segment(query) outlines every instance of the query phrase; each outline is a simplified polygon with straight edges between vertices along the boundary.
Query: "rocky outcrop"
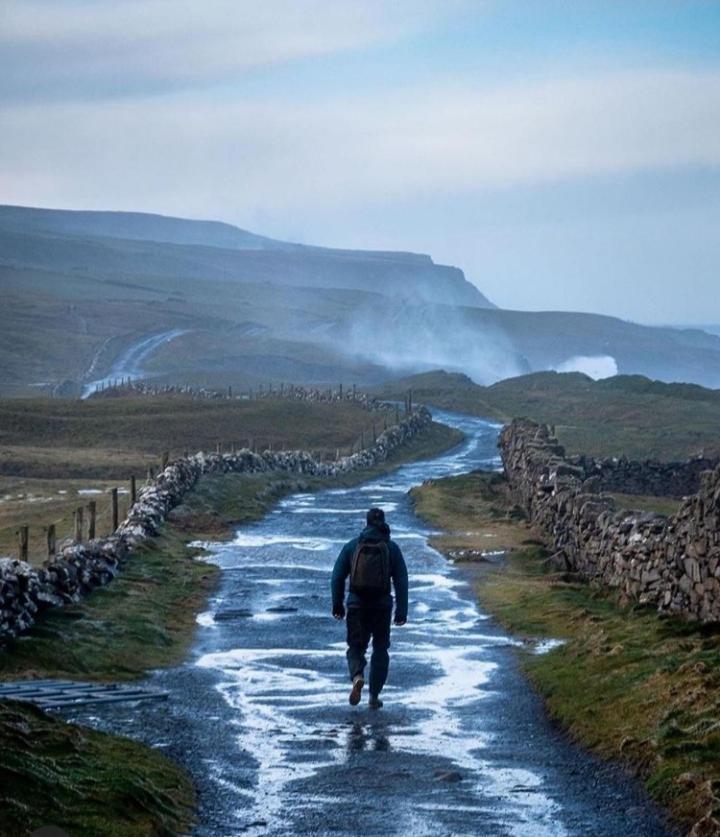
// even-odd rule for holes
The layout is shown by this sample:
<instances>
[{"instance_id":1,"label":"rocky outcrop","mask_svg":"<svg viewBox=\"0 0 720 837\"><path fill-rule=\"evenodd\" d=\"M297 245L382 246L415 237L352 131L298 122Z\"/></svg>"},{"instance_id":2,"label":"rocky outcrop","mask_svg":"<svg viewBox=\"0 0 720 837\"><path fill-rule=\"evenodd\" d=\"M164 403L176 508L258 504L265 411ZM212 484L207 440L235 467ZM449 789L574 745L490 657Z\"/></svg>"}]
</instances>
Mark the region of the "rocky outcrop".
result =
<instances>
[{"instance_id":1,"label":"rocky outcrop","mask_svg":"<svg viewBox=\"0 0 720 837\"><path fill-rule=\"evenodd\" d=\"M0 640L16 636L29 628L43 609L76 602L92 590L111 582L128 553L157 534L171 509L177 506L202 476L208 474L273 472L330 478L358 470L366 469L385 461L389 455L427 427L433 421L429 412L422 407L403 421L380 434L372 447L331 462L319 462L306 451L254 452L248 449L226 454L206 454L201 452L171 463L154 479L140 489L135 503L114 534L108 537L64 547L55 558L40 569L12 558L0 558Z\"/></svg>"},{"instance_id":2,"label":"rocky outcrop","mask_svg":"<svg viewBox=\"0 0 720 837\"><path fill-rule=\"evenodd\" d=\"M547 427L525 419L516 419L502 430L499 443L506 475L515 499L525 510L533 524L540 528L553 543L555 563L562 567L619 592L627 600L657 607L659 611L705 622L720 621L720 466L699 474L697 492L686 498L677 514L669 518L653 513L618 509L613 499L600 490L610 484L617 491L631 493L632 483L622 483L619 470L605 483L589 470L582 458L569 459ZM691 462L681 478L677 485L690 476L695 466ZM629 463L621 469L629 475L637 472Z\"/></svg>"}]
</instances>

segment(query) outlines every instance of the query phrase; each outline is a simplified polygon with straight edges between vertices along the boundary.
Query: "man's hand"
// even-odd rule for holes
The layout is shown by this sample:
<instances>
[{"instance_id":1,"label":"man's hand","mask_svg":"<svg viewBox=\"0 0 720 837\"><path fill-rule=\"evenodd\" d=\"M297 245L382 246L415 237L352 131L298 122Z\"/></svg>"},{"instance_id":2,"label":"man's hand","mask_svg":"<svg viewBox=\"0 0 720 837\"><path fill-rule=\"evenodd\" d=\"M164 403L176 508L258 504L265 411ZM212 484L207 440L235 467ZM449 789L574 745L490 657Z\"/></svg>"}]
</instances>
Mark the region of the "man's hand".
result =
<instances>
[{"instance_id":1,"label":"man's hand","mask_svg":"<svg viewBox=\"0 0 720 837\"><path fill-rule=\"evenodd\" d=\"M340 621L344 620L345 614L345 608L342 604L338 608L334 608L332 614L335 620Z\"/></svg>"},{"instance_id":2,"label":"man's hand","mask_svg":"<svg viewBox=\"0 0 720 837\"><path fill-rule=\"evenodd\" d=\"M407 620L405 619L398 619L397 616L394 620L394 625L399 627L405 625Z\"/></svg>"}]
</instances>

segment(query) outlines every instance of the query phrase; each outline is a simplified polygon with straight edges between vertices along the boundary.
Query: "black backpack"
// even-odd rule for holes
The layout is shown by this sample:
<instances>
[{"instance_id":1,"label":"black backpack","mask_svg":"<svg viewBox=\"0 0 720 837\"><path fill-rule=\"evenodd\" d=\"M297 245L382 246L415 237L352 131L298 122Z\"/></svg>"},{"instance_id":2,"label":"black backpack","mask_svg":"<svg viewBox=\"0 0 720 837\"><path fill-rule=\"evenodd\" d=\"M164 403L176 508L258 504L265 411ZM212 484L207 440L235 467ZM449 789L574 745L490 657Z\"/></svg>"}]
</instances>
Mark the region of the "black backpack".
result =
<instances>
[{"instance_id":1,"label":"black backpack","mask_svg":"<svg viewBox=\"0 0 720 837\"><path fill-rule=\"evenodd\" d=\"M380 595L390 593L390 552L388 544L383 540L360 540L355 549L351 560L350 579L350 591L359 595Z\"/></svg>"}]
</instances>

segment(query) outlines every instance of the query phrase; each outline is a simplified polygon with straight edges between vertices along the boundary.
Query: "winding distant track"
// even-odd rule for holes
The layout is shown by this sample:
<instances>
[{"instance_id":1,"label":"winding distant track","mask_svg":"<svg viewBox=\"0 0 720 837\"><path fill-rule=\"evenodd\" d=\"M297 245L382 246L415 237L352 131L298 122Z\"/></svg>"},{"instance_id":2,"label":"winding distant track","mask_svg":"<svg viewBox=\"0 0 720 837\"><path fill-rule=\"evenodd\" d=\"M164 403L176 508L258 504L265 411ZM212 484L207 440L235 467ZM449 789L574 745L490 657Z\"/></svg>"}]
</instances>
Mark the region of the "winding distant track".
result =
<instances>
[{"instance_id":1,"label":"winding distant track","mask_svg":"<svg viewBox=\"0 0 720 837\"><path fill-rule=\"evenodd\" d=\"M415 516L407 490L424 480L496 465L497 426L478 419L438 413L440 420L464 430L468 439L459 448L434 460L406 465L390 475L353 488L293 495L258 523L239 529L233 542L210 544L211 560L223 569L221 585L207 612L200 615L194 652L184 666L154 673L143 685L170 693L167 705L109 706L72 714L74 719L146 741L186 764L200 790L198 837L238 835L465 835L475 837L658 837L669 834L638 782L581 751L548 722L539 700L518 670L513 646L519 644L479 609L464 570L449 564L426 543L430 533ZM410 614L407 628L394 629L390 677L381 712L348 707L343 628L330 618L329 580L333 562L343 542L357 531L370 504L384 507L410 569Z\"/></svg>"},{"instance_id":2,"label":"winding distant track","mask_svg":"<svg viewBox=\"0 0 720 837\"><path fill-rule=\"evenodd\" d=\"M84 385L81 398L85 399L103 387L109 385L115 380L121 378L136 380L146 377L141 365L155 351L161 346L186 333L182 328L168 331L147 336L125 348L117 358L110 371L105 377L94 380ZM91 369L95 364L94 360Z\"/></svg>"}]
</instances>

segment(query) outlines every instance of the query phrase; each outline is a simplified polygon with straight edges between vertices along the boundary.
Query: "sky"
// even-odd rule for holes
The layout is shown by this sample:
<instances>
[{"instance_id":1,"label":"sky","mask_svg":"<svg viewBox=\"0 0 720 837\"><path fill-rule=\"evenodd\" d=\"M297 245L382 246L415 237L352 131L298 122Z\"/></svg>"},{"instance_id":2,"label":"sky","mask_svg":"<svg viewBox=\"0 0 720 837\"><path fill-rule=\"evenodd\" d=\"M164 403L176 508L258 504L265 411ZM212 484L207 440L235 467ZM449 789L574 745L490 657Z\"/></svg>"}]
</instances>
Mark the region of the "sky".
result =
<instances>
[{"instance_id":1,"label":"sky","mask_svg":"<svg viewBox=\"0 0 720 837\"><path fill-rule=\"evenodd\" d=\"M519 310L587 310L647 323L720 324L720 1L710 0L563 0L123 0L0 0L0 203L79 209L135 210L228 221L258 233L317 245L429 252L437 262L458 266L496 305Z\"/></svg>"}]
</instances>

